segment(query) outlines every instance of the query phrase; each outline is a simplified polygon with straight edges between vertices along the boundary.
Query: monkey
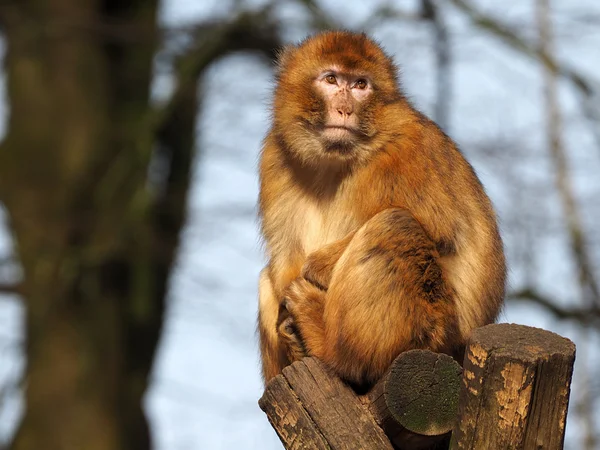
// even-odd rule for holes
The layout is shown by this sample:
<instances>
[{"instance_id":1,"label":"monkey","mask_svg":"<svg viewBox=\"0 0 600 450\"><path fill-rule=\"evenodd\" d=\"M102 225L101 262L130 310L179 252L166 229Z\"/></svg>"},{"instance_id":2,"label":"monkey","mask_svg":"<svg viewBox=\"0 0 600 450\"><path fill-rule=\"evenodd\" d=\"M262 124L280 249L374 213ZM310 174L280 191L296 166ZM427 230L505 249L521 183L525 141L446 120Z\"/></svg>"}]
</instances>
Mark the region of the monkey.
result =
<instances>
[{"instance_id":1,"label":"monkey","mask_svg":"<svg viewBox=\"0 0 600 450\"><path fill-rule=\"evenodd\" d=\"M264 383L280 373L284 367L305 356L315 356L344 381L357 386L371 386L384 374L398 354L409 349L427 349L459 357L473 329L496 321L505 295L506 263L495 211L475 172L452 140L435 123L413 107L401 89L396 65L378 44L364 34L332 30L309 38L285 49L279 54L272 108L272 123L261 149L259 168L260 185L259 204L260 226L268 262L259 277L258 328Z\"/></svg>"}]
</instances>

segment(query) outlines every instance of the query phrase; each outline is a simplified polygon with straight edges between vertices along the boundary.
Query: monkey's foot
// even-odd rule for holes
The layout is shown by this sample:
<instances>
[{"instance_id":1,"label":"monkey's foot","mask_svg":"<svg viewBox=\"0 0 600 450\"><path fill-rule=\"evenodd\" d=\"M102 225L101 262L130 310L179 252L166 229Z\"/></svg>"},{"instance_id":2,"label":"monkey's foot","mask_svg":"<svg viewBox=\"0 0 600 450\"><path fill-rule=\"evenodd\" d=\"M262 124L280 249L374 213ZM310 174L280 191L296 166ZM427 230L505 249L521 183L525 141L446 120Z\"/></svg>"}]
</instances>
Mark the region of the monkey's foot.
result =
<instances>
[{"instance_id":1,"label":"monkey's foot","mask_svg":"<svg viewBox=\"0 0 600 450\"><path fill-rule=\"evenodd\" d=\"M308 280L300 276L292 282L284 292L284 306L291 315L296 319L300 317L317 313L320 319L322 315L325 292Z\"/></svg>"},{"instance_id":2,"label":"monkey's foot","mask_svg":"<svg viewBox=\"0 0 600 450\"><path fill-rule=\"evenodd\" d=\"M321 350L324 332L323 313L326 292L320 289L310 282L300 276L289 285L285 292L284 306L293 318L295 326L299 333L308 355L318 356Z\"/></svg>"},{"instance_id":3,"label":"monkey's foot","mask_svg":"<svg viewBox=\"0 0 600 450\"><path fill-rule=\"evenodd\" d=\"M301 359L307 355L305 348L292 316L289 316L281 322L278 328L278 332L281 342L286 347L286 354L290 362L293 362Z\"/></svg>"}]
</instances>

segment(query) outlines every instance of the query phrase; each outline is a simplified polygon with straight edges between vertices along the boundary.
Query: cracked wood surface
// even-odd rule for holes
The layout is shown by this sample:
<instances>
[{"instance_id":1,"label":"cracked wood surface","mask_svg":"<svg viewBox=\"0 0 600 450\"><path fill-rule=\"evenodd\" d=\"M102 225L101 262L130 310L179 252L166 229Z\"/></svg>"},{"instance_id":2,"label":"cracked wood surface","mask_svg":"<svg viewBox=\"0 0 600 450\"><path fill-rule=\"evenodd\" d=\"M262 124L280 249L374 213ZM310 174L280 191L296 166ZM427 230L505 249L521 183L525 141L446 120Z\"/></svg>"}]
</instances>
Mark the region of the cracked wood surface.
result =
<instances>
[{"instance_id":1,"label":"cracked wood surface","mask_svg":"<svg viewBox=\"0 0 600 450\"><path fill-rule=\"evenodd\" d=\"M321 363L316 358L305 358L285 368L282 373L269 382L264 395L259 401L259 405L267 415L272 425L276 430L286 449L312 448L317 449L354 449L393 450L392 446L384 433L350 387L345 384L338 378L329 374Z\"/></svg>"},{"instance_id":2,"label":"cracked wood surface","mask_svg":"<svg viewBox=\"0 0 600 450\"><path fill-rule=\"evenodd\" d=\"M463 379L459 402L459 417L453 433L453 449L532 449L557 450L563 448L565 425L576 346L569 340L549 331L513 324L497 324L483 327L474 331L465 355Z\"/></svg>"}]
</instances>

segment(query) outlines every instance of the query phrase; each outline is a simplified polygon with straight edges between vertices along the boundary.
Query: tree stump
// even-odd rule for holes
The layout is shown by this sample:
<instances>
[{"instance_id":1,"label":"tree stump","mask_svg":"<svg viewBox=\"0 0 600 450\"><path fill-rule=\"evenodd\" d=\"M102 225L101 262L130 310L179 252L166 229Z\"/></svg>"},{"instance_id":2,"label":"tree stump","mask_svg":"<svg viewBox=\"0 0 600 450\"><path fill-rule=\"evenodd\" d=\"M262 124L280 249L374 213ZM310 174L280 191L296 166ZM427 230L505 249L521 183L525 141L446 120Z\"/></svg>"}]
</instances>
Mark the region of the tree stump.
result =
<instances>
[{"instance_id":1,"label":"tree stump","mask_svg":"<svg viewBox=\"0 0 600 450\"><path fill-rule=\"evenodd\" d=\"M476 450L485 449L531 449L558 450L563 448L565 425L576 346L569 340L558 335L544 330L513 324L497 324L483 327L474 331L465 354L463 380L464 385L460 392L459 405L459 418L454 429L451 448Z\"/></svg>"}]
</instances>

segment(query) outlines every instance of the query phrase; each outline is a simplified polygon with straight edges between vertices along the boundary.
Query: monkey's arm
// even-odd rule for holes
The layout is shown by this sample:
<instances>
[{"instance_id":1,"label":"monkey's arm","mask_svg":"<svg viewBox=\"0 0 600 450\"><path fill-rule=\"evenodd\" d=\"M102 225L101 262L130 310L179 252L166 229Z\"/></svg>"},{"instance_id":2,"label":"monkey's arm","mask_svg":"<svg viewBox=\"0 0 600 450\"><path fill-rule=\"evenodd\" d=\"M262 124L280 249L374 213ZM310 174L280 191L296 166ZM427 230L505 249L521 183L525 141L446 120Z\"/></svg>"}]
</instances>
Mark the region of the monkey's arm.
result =
<instances>
[{"instance_id":1,"label":"monkey's arm","mask_svg":"<svg viewBox=\"0 0 600 450\"><path fill-rule=\"evenodd\" d=\"M353 231L341 239L327 245L320 249L309 254L302 268L302 277L307 280L320 289L327 290L329 286L333 270L339 259L357 232Z\"/></svg>"},{"instance_id":2,"label":"monkey's arm","mask_svg":"<svg viewBox=\"0 0 600 450\"><path fill-rule=\"evenodd\" d=\"M259 303L258 326L261 353L263 378L265 383L281 372L282 368L305 356L306 352L297 332L295 323L289 313L282 304L284 288L288 286L292 280L300 275L300 265L298 261L286 264L271 261L269 265L261 271L259 279ZM295 258L290 258L293 262Z\"/></svg>"},{"instance_id":3,"label":"monkey's arm","mask_svg":"<svg viewBox=\"0 0 600 450\"><path fill-rule=\"evenodd\" d=\"M425 348L441 352L452 352L459 338L453 290L446 281L438 262L439 255L434 244L411 214L404 209L390 208L377 214L360 228L339 259L326 292L319 289L302 278L295 280L286 291L286 306L297 326L308 353L318 357L345 379L357 383L373 383L381 376L400 352L414 348Z\"/></svg>"}]
</instances>

